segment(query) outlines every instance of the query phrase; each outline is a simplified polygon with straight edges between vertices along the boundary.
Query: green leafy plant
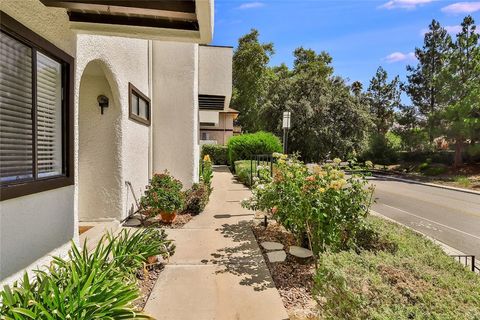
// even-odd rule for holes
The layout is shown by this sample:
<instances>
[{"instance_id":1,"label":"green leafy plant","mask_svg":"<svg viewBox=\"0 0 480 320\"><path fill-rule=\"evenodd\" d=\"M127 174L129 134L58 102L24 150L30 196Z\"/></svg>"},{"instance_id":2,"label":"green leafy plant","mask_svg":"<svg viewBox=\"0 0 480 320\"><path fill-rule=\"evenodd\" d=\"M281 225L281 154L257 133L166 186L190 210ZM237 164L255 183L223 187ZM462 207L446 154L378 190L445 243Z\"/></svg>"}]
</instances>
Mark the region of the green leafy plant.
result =
<instances>
[{"instance_id":1,"label":"green leafy plant","mask_svg":"<svg viewBox=\"0 0 480 320\"><path fill-rule=\"evenodd\" d=\"M208 187L202 182L193 185L191 189L187 190L186 195L186 205L184 211L189 213L193 215L198 215L203 211L207 204L209 200L209 196L210 192Z\"/></svg>"},{"instance_id":2,"label":"green leafy plant","mask_svg":"<svg viewBox=\"0 0 480 320\"><path fill-rule=\"evenodd\" d=\"M227 164L227 146L223 145L211 144L204 144L206 145L202 145L201 154L201 158L203 159L205 155L209 155L213 163L214 164L219 165L223 165Z\"/></svg>"},{"instance_id":3,"label":"green leafy plant","mask_svg":"<svg viewBox=\"0 0 480 320\"><path fill-rule=\"evenodd\" d=\"M166 171L161 174L154 174L144 194L141 199L141 206L144 208L150 208L147 211L150 215L157 216L160 212L173 213L183 208L184 204L184 194L182 190L183 185L180 181L174 178Z\"/></svg>"},{"instance_id":4,"label":"green leafy plant","mask_svg":"<svg viewBox=\"0 0 480 320\"><path fill-rule=\"evenodd\" d=\"M11 288L6 285L0 294L2 301L0 312L7 319L113 319L151 319L147 315L135 312L132 308L132 302L139 298L139 291L133 278L122 270L116 263L111 263L109 256L111 252L112 243L105 245L100 243L93 253L89 253L85 247L80 251L74 243L67 259L55 257L47 271L36 270L33 282L26 273L22 282L15 282Z\"/></svg>"},{"instance_id":5,"label":"green leafy plant","mask_svg":"<svg viewBox=\"0 0 480 320\"><path fill-rule=\"evenodd\" d=\"M285 155L278 155L278 159L272 179L268 173L261 173L252 190L253 196L248 200L242 203L245 207L255 210L269 211L273 214L273 218L279 222L288 230L294 234L299 242L303 242L307 238L310 247L316 257L327 249L338 250L355 246L355 234L364 227L363 222L368 214L372 199L373 189L367 187L367 180L361 174L352 174L349 178L338 167L341 159L336 159L335 163L322 166L316 166L310 171L295 155L289 158ZM270 169L261 167L260 171Z\"/></svg>"},{"instance_id":6,"label":"green leafy plant","mask_svg":"<svg viewBox=\"0 0 480 320\"><path fill-rule=\"evenodd\" d=\"M166 260L175 253L175 246L172 240L167 240L167 235L164 229L152 228L140 229L133 232L129 229L124 229L116 236L110 233L106 235L111 249L112 263L128 273L134 274L134 272L143 266L149 257L157 256L161 256Z\"/></svg>"},{"instance_id":7,"label":"green leafy plant","mask_svg":"<svg viewBox=\"0 0 480 320\"><path fill-rule=\"evenodd\" d=\"M469 179L468 177L464 176L458 176L454 178L455 183L461 186L462 187L468 188L469 187L473 184L472 183Z\"/></svg>"},{"instance_id":8,"label":"green leafy plant","mask_svg":"<svg viewBox=\"0 0 480 320\"><path fill-rule=\"evenodd\" d=\"M201 181L209 188L209 192L210 192L211 186L211 181L213 177L213 168L211 159L209 155L205 155L202 160L201 173Z\"/></svg>"},{"instance_id":9,"label":"green leafy plant","mask_svg":"<svg viewBox=\"0 0 480 320\"><path fill-rule=\"evenodd\" d=\"M235 161L249 159L254 155L261 154L271 154L275 152L282 152L282 145L278 137L277 137L271 133L261 131L250 134L244 134L230 138L227 145L228 149L228 160L230 165L234 165Z\"/></svg>"}]
</instances>

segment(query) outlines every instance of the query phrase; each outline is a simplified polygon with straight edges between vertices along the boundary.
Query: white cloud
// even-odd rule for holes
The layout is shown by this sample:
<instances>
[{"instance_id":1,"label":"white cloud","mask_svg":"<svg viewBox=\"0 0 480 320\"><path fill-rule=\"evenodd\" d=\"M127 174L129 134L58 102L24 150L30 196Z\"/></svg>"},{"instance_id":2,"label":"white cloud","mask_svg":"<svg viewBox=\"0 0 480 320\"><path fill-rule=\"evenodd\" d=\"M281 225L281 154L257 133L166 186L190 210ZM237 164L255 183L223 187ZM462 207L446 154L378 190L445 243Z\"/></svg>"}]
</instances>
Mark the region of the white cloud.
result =
<instances>
[{"instance_id":1,"label":"white cloud","mask_svg":"<svg viewBox=\"0 0 480 320\"><path fill-rule=\"evenodd\" d=\"M248 2L241 4L237 9L245 10L243 9L250 9L263 7L266 5L262 2Z\"/></svg>"},{"instance_id":2,"label":"white cloud","mask_svg":"<svg viewBox=\"0 0 480 320\"><path fill-rule=\"evenodd\" d=\"M480 4L479 0L474 2L460 2L452 4L442 8L441 10L446 13L455 14L474 13L472 12L480 11Z\"/></svg>"},{"instance_id":3,"label":"white cloud","mask_svg":"<svg viewBox=\"0 0 480 320\"><path fill-rule=\"evenodd\" d=\"M399 52L395 52L390 54L386 57L383 59L388 63L405 62L409 62L417 60L416 59L414 52L405 53Z\"/></svg>"},{"instance_id":4,"label":"white cloud","mask_svg":"<svg viewBox=\"0 0 480 320\"><path fill-rule=\"evenodd\" d=\"M430 3L437 0L391 0L380 6L380 8L389 9L395 9L399 8L404 9L415 9L417 6L425 4Z\"/></svg>"}]
</instances>

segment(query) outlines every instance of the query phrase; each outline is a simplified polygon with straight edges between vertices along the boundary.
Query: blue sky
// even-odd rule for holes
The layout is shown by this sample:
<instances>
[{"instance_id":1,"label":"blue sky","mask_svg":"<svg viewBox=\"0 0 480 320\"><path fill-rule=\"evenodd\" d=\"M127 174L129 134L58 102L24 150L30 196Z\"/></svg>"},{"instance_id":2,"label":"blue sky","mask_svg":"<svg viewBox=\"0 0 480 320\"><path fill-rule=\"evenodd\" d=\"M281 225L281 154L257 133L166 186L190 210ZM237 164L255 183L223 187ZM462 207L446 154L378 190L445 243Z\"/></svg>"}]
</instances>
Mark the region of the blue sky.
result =
<instances>
[{"instance_id":1,"label":"blue sky","mask_svg":"<svg viewBox=\"0 0 480 320\"><path fill-rule=\"evenodd\" d=\"M263 1L215 0L215 29L213 45L236 45L238 38L253 28L259 29L262 42L274 42L276 52L270 64L275 65L285 62L290 67L293 59L292 53L295 48L301 46L319 51L325 50L332 55L335 73L353 81L360 80L366 86L380 64L393 76L399 74L403 81L406 73L405 66L416 62L413 56L414 47L422 45L424 31L434 17L453 34L458 30L458 26L465 15L471 14L480 26L480 1L409 0L267 0Z\"/></svg>"}]
</instances>

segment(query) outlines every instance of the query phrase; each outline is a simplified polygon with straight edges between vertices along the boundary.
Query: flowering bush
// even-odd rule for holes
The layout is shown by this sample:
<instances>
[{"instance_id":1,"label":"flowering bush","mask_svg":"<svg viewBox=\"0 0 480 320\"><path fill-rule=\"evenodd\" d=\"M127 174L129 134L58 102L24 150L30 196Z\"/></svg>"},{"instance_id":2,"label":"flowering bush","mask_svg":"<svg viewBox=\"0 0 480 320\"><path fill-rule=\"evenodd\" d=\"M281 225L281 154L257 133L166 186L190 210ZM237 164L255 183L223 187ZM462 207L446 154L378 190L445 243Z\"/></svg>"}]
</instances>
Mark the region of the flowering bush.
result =
<instances>
[{"instance_id":1,"label":"flowering bush","mask_svg":"<svg viewBox=\"0 0 480 320\"><path fill-rule=\"evenodd\" d=\"M145 194L141 199L141 204L142 208L150 208L150 214L156 216L160 212L172 213L182 208L184 204L184 194L182 190L183 185L180 181L174 178L166 171L161 174L154 174L149 184L146 188Z\"/></svg>"},{"instance_id":2,"label":"flowering bush","mask_svg":"<svg viewBox=\"0 0 480 320\"><path fill-rule=\"evenodd\" d=\"M333 163L322 166L316 165L310 169L295 156L289 158L285 155L275 154L278 159L272 179L269 174L260 174L261 178L256 181L253 187L253 196L242 203L245 207L255 210L269 211L277 221L296 236L298 241L302 242L306 236L312 251L316 256L327 249L335 250L354 246L353 240L357 232L362 229L364 220L368 213L371 202L373 190L367 187L367 181L362 175L356 174L347 177L344 171L339 169L340 159L335 159ZM260 168L260 170L267 170L267 168Z\"/></svg>"},{"instance_id":3,"label":"flowering bush","mask_svg":"<svg viewBox=\"0 0 480 320\"><path fill-rule=\"evenodd\" d=\"M201 175L201 179L206 186L208 187L210 193L211 185L211 181L213 177L213 168L211 159L209 155L208 154L203 157Z\"/></svg>"}]
</instances>

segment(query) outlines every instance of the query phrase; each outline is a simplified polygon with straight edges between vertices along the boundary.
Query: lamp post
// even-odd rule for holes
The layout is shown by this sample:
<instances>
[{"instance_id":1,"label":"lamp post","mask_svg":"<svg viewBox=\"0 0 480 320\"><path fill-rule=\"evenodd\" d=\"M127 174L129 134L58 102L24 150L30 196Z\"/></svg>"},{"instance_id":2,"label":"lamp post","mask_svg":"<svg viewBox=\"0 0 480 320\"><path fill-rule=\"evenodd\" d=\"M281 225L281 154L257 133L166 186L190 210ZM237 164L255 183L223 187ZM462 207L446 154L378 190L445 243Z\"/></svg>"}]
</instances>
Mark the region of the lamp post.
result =
<instances>
[{"instance_id":1,"label":"lamp post","mask_svg":"<svg viewBox=\"0 0 480 320\"><path fill-rule=\"evenodd\" d=\"M291 112L287 111L283 112L283 120L282 124L283 130L283 153L286 154L287 154L288 150L288 129L290 129L291 125Z\"/></svg>"}]
</instances>

